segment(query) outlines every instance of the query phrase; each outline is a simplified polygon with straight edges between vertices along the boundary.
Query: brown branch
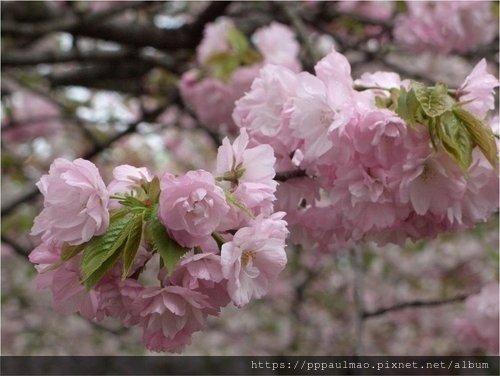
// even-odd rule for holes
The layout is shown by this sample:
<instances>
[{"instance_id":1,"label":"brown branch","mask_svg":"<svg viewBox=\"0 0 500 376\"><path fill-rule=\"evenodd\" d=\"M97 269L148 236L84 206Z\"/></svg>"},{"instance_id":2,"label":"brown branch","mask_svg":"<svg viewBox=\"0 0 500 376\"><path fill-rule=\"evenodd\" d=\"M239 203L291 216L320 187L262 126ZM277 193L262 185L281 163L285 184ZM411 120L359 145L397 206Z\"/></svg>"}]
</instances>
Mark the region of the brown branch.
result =
<instances>
[{"instance_id":1,"label":"brown branch","mask_svg":"<svg viewBox=\"0 0 500 376\"><path fill-rule=\"evenodd\" d=\"M284 182L288 180L300 178L304 177L308 177L308 176L305 170L297 169L299 170L280 172L276 173L274 180L281 182Z\"/></svg>"},{"instance_id":2,"label":"brown branch","mask_svg":"<svg viewBox=\"0 0 500 376\"><path fill-rule=\"evenodd\" d=\"M24 258L28 258L29 251L28 251L14 241L9 238L3 234L1 234L1 242L6 244L12 248L16 253Z\"/></svg>"},{"instance_id":3,"label":"brown branch","mask_svg":"<svg viewBox=\"0 0 500 376\"><path fill-rule=\"evenodd\" d=\"M30 37L37 37L51 32L60 31L71 31L78 28L91 26L109 19L127 10L133 9L145 5L147 2L127 2L126 5L109 7L111 8L98 12L94 12L79 16L75 14L69 15L61 12L60 16L42 23L15 22L8 20L3 20L1 28L2 34L16 35Z\"/></svg>"},{"instance_id":4,"label":"brown branch","mask_svg":"<svg viewBox=\"0 0 500 376\"><path fill-rule=\"evenodd\" d=\"M390 312L399 311L407 308L426 307L431 307L438 306L446 304L460 302L464 300L472 294L464 294L451 298L439 300L423 301L418 300L416 301L408 302L397 304L393 306L379 309L371 312L363 312L363 319L366 319L382 315Z\"/></svg>"},{"instance_id":5,"label":"brown branch","mask_svg":"<svg viewBox=\"0 0 500 376\"><path fill-rule=\"evenodd\" d=\"M72 62L110 62L124 59L133 56L134 52L125 50L113 51L107 51L93 50L84 52L75 50L67 51L36 51L30 50L28 51L6 50L2 52L1 63L3 67L14 66L19 66L45 64L52 64Z\"/></svg>"},{"instance_id":6,"label":"brown branch","mask_svg":"<svg viewBox=\"0 0 500 376\"><path fill-rule=\"evenodd\" d=\"M105 150L113 144L125 136L134 132L137 128L139 124L143 122L152 121L157 117L165 110L164 105L150 112L146 113L138 120L129 124L127 128L123 131L118 133L99 145L94 147L92 150L80 157L86 159L91 159L93 158ZM38 189L34 186L31 190L3 208L1 210L1 216L3 217L10 214L20 205L28 202L38 197L40 193Z\"/></svg>"}]
</instances>

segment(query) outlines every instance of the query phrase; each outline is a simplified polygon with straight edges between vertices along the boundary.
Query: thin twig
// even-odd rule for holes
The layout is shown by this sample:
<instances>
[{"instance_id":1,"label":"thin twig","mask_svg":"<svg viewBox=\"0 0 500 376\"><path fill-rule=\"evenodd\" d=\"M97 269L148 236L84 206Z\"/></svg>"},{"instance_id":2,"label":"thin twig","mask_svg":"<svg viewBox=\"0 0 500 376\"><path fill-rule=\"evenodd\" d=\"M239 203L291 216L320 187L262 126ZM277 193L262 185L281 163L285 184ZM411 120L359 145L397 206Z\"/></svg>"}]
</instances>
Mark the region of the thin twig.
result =
<instances>
[{"instance_id":1,"label":"thin twig","mask_svg":"<svg viewBox=\"0 0 500 376\"><path fill-rule=\"evenodd\" d=\"M12 248L16 253L24 258L27 258L29 253L28 251L14 241L9 238L3 234L1 234L1 242L6 244Z\"/></svg>"},{"instance_id":2,"label":"thin twig","mask_svg":"<svg viewBox=\"0 0 500 376\"><path fill-rule=\"evenodd\" d=\"M297 169L297 170L281 172L276 173L274 180L281 182L284 182L288 180L306 177L308 176L305 170Z\"/></svg>"},{"instance_id":3,"label":"thin twig","mask_svg":"<svg viewBox=\"0 0 500 376\"><path fill-rule=\"evenodd\" d=\"M399 311L407 308L426 307L432 307L447 304L453 303L460 302L464 300L472 294L464 294L451 298L439 300L423 301L418 300L416 301L400 303L390 307L383 308L370 312L363 312L363 319L366 319L379 316L387 313L392 312Z\"/></svg>"}]
</instances>

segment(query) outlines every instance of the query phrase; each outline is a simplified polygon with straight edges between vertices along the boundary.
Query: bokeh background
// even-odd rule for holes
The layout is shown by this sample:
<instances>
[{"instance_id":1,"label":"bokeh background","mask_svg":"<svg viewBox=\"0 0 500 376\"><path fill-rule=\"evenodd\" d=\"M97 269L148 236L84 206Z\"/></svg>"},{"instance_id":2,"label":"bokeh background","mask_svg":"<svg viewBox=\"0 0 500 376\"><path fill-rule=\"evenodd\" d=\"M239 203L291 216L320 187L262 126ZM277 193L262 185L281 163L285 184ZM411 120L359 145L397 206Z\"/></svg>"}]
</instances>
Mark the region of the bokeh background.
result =
<instances>
[{"instance_id":1,"label":"bokeh background","mask_svg":"<svg viewBox=\"0 0 500 376\"><path fill-rule=\"evenodd\" d=\"M223 133L204 126L184 103L178 89L179 77L195 65L195 49L201 40L205 25L223 15L230 17L246 36L275 20L294 28L301 46L300 56L305 70L334 47L349 58L355 79L365 72L390 71L428 83L439 81L458 88L475 64L486 57L489 70L498 77L498 2L485 2L490 13L482 20L480 33L491 36L465 51L411 44L395 27L398 17L408 14L408 2L324 2L308 1L284 3L259 2L73 1L2 1L1 159L2 163L1 333L2 355L145 355L139 328L125 329L112 320L97 323L89 322L77 315L63 316L52 310L50 293L36 290L34 283L36 272L26 257L37 242L28 234L42 203L35 184L56 157L92 159L108 183L113 168L121 163L149 167L156 172L168 170L176 174L197 168L211 169ZM490 221L462 234L444 234L435 240L409 243L404 247L363 245L355 252L348 250L327 254L312 253L298 247L288 246L289 264L267 296L241 309L226 307L219 318L210 319L208 329L195 335L186 355L473 355L495 353L495 347L471 338L472 319L465 302L487 285L498 285L499 239L497 212ZM487 332L498 331L498 296L490 315L479 325Z\"/></svg>"}]
</instances>

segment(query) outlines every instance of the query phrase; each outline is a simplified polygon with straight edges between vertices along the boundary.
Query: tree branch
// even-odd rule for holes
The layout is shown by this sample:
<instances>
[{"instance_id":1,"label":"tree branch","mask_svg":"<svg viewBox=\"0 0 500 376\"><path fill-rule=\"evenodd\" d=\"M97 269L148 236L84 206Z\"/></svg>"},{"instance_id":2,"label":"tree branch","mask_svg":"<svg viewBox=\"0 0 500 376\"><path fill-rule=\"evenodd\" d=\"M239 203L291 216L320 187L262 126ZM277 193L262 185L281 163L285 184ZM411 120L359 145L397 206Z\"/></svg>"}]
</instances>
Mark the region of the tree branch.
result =
<instances>
[{"instance_id":1,"label":"tree branch","mask_svg":"<svg viewBox=\"0 0 500 376\"><path fill-rule=\"evenodd\" d=\"M383 308L370 312L363 312L363 319L366 319L382 315L390 312L399 311L407 308L424 307L430 307L442 305L452 303L460 302L464 300L472 294L464 294L451 298L439 300L423 301L418 300L416 301L408 302L397 304L391 307Z\"/></svg>"},{"instance_id":2,"label":"tree branch","mask_svg":"<svg viewBox=\"0 0 500 376\"><path fill-rule=\"evenodd\" d=\"M102 22L111 18L127 10L133 9L147 4L147 2L138 1L140 2L127 2L126 5L111 7L102 11L89 13L82 16L65 14L61 12L60 16L54 19L40 23L32 23L16 22L8 20L3 20L1 28L2 34L16 35L30 37L37 37L51 32L60 31L71 31L80 27L94 26L94 24Z\"/></svg>"},{"instance_id":3,"label":"tree branch","mask_svg":"<svg viewBox=\"0 0 500 376\"><path fill-rule=\"evenodd\" d=\"M146 113L138 120L129 124L127 128L123 131L118 133L107 140L94 147L91 151L81 156L81 158L88 159L92 159L117 141L125 136L134 132L139 124L143 122L152 121L157 117L165 110L164 105L150 112ZM38 189L35 187L28 192L9 204L2 208L1 213L2 217L6 216L13 212L19 205L26 203L36 198L40 193Z\"/></svg>"},{"instance_id":4,"label":"tree branch","mask_svg":"<svg viewBox=\"0 0 500 376\"><path fill-rule=\"evenodd\" d=\"M12 248L16 253L24 258L28 257L29 252L21 246L3 234L1 234L1 242L6 244Z\"/></svg>"},{"instance_id":5,"label":"tree branch","mask_svg":"<svg viewBox=\"0 0 500 376\"><path fill-rule=\"evenodd\" d=\"M280 172L276 173L274 180L281 182L284 182L288 180L300 178L304 177L308 177L305 170L297 169L299 170Z\"/></svg>"}]
</instances>

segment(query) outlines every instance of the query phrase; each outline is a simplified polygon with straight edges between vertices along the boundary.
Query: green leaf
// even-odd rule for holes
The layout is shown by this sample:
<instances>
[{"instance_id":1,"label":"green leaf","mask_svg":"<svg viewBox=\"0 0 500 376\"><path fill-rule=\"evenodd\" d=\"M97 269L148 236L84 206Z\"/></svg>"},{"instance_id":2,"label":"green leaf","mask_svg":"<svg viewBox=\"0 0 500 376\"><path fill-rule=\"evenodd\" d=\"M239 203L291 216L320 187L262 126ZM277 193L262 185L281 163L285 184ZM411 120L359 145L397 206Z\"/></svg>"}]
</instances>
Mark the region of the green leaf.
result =
<instances>
[{"instance_id":1,"label":"green leaf","mask_svg":"<svg viewBox=\"0 0 500 376\"><path fill-rule=\"evenodd\" d=\"M263 58L262 54L258 51L254 49L249 49L239 55L241 62L245 65L252 65L257 63L263 60Z\"/></svg>"},{"instance_id":2,"label":"green leaf","mask_svg":"<svg viewBox=\"0 0 500 376\"><path fill-rule=\"evenodd\" d=\"M240 62L238 57L228 53L222 52L224 53L217 53L213 55L208 59L206 63L209 67L214 77L220 80L227 82L230 78L233 72L240 66Z\"/></svg>"},{"instance_id":3,"label":"green leaf","mask_svg":"<svg viewBox=\"0 0 500 376\"><path fill-rule=\"evenodd\" d=\"M466 173L472 162L472 141L467 130L459 119L451 112L447 112L438 119L437 126L437 132L444 150L454 159L464 172Z\"/></svg>"},{"instance_id":4,"label":"green leaf","mask_svg":"<svg viewBox=\"0 0 500 376\"><path fill-rule=\"evenodd\" d=\"M409 112L407 104L407 94L408 94L405 88L401 86L401 89L397 91L398 90L391 90L391 93L395 100L395 98L397 98L395 112L404 120L409 123L410 123L410 119L413 117Z\"/></svg>"},{"instance_id":5,"label":"green leaf","mask_svg":"<svg viewBox=\"0 0 500 376\"><path fill-rule=\"evenodd\" d=\"M159 253L164 265L167 267L167 272L169 275L172 273L180 258L189 250L181 246L176 242L170 238L165 228L158 218L158 205L156 205L149 216L147 227L154 249Z\"/></svg>"},{"instance_id":6,"label":"green leaf","mask_svg":"<svg viewBox=\"0 0 500 376\"><path fill-rule=\"evenodd\" d=\"M130 226L130 231L128 235L122 255L123 259L123 264L122 279L125 279L128 275L136 257L142 239L143 225L144 221L143 214L135 216Z\"/></svg>"},{"instance_id":7,"label":"green leaf","mask_svg":"<svg viewBox=\"0 0 500 376\"><path fill-rule=\"evenodd\" d=\"M76 245L69 245L67 244L62 247L61 254L61 261L65 262L69 260L81 252L85 248L86 244Z\"/></svg>"},{"instance_id":8,"label":"green leaf","mask_svg":"<svg viewBox=\"0 0 500 376\"><path fill-rule=\"evenodd\" d=\"M239 56L246 52L250 47L247 37L235 27L230 27L227 32L227 41L237 56Z\"/></svg>"},{"instance_id":9,"label":"green leaf","mask_svg":"<svg viewBox=\"0 0 500 376\"><path fill-rule=\"evenodd\" d=\"M433 87L426 87L422 84L415 81L412 85L416 98L426 115L430 117L436 117L441 115L446 112L451 110L454 103L454 101L448 94L447 86L442 84L437 84Z\"/></svg>"},{"instance_id":10,"label":"green leaf","mask_svg":"<svg viewBox=\"0 0 500 376\"><path fill-rule=\"evenodd\" d=\"M99 280L114 264L120 253L119 251L124 244L130 231L129 227L133 222L134 216L123 216L111 222L107 232L103 235L92 239L86 246L83 254L81 267L83 280L89 289L95 285ZM115 260L112 262L107 260Z\"/></svg>"},{"instance_id":11,"label":"green leaf","mask_svg":"<svg viewBox=\"0 0 500 376\"><path fill-rule=\"evenodd\" d=\"M454 106L453 112L466 128L474 144L478 146L491 165L496 169L498 164L498 151L494 134L491 128L486 125L472 114L460 107Z\"/></svg>"},{"instance_id":12,"label":"green leaf","mask_svg":"<svg viewBox=\"0 0 500 376\"><path fill-rule=\"evenodd\" d=\"M85 279L84 283L87 289L89 290L97 284L108 271L110 271L118 260L121 253L116 251L108 258L101 264L99 268Z\"/></svg>"},{"instance_id":13,"label":"green leaf","mask_svg":"<svg viewBox=\"0 0 500 376\"><path fill-rule=\"evenodd\" d=\"M432 145L434 150L437 151L440 144L440 140L439 135L437 129L437 123L436 119L431 119L428 121L428 125L429 133Z\"/></svg>"},{"instance_id":14,"label":"green leaf","mask_svg":"<svg viewBox=\"0 0 500 376\"><path fill-rule=\"evenodd\" d=\"M158 202L159 196L161 191L159 177L155 176L148 186L148 197L152 204Z\"/></svg>"}]
</instances>

